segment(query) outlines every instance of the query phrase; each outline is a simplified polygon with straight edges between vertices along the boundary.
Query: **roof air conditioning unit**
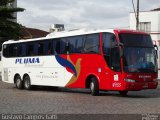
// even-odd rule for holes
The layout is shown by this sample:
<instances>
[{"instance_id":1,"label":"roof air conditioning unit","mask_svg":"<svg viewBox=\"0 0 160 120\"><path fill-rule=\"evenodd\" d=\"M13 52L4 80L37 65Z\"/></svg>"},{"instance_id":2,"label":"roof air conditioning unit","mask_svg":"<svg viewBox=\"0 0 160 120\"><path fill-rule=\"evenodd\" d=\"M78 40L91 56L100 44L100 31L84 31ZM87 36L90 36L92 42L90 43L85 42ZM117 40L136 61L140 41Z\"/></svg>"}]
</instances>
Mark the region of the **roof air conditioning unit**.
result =
<instances>
[{"instance_id":1,"label":"roof air conditioning unit","mask_svg":"<svg viewBox=\"0 0 160 120\"><path fill-rule=\"evenodd\" d=\"M65 29L63 24L55 24L51 25L50 29L50 33L57 32L64 31Z\"/></svg>"}]
</instances>

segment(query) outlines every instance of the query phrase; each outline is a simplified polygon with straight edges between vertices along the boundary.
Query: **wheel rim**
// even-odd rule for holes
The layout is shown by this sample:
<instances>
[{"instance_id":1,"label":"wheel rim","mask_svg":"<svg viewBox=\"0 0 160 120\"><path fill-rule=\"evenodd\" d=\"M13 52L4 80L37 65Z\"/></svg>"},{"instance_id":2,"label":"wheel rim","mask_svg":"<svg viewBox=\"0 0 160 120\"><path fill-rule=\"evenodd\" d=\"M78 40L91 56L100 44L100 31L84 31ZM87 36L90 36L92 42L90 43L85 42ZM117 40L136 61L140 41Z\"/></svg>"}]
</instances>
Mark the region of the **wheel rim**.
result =
<instances>
[{"instance_id":1,"label":"wheel rim","mask_svg":"<svg viewBox=\"0 0 160 120\"><path fill-rule=\"evenodd\" d=\"M94 90L94 83L92 82L91 81L90 86L91 92L95 91Z\"/></svg>"},{"instance_id":2,"label":"wheel rim","mask_svg":"<svg viewBox=\"0 0 160 120\"><path fill-rule=\"evenodd\" d=\"M19 87L21 83L21 80L19 79L17 79L16 82L17 87Z\"/></svg>"},{"instance_id":3,"label":"wheel rim","mask_svg":"<svg viewBox=\"0 0 160 120\"><path fill-rule=\"evenodd\" d=\"M29 88L30 83L28 79L26 79L25 82L25 87L28 88Z\"/></svg>"}]
</instances>

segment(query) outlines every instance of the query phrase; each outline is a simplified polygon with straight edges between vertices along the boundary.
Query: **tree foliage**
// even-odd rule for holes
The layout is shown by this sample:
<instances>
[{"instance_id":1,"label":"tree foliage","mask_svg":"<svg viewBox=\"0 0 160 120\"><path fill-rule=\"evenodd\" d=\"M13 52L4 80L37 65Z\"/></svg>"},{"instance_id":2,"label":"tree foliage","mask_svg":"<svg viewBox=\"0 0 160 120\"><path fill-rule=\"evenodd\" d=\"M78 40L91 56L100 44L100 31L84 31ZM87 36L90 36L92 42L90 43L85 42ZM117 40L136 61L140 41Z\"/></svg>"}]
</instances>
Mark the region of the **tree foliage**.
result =
<instances>
[{"instance_id":1,"label":"tree foliage","mask_svg":"<svg viewBox=\"0 0 160 120\"><path fill-rule=\"evenodd\" d=\"M16 19L16 18L12 15L17 12L22 12L25 10L22 8L15 8L9 7L9 4L11 4L15 1L13 0L0 0L0 38L1 42L0 40L1 43L6 40L11 39L18 39L20 36L20 27L21 25L13 21Z\"/></svg>"}]
</instances>

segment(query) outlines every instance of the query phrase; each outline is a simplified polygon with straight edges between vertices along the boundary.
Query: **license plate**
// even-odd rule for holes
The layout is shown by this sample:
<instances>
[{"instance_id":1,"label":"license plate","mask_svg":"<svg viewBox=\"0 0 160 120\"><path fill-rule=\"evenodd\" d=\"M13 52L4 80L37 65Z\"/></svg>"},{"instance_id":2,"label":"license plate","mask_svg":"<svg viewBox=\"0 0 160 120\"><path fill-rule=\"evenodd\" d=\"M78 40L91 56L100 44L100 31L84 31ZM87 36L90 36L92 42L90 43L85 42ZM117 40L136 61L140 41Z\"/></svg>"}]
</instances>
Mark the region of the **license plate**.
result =
<instances>
[{"instance_id":1,"label":"license plate","mask_svg":"<svg viewBox=\"0 0 160 120\"><path fill-rule=\"evenodd\" d=\"M148 83L145 83L143 86L143 88L148 88Z\"/></svg>"}]
</instances>

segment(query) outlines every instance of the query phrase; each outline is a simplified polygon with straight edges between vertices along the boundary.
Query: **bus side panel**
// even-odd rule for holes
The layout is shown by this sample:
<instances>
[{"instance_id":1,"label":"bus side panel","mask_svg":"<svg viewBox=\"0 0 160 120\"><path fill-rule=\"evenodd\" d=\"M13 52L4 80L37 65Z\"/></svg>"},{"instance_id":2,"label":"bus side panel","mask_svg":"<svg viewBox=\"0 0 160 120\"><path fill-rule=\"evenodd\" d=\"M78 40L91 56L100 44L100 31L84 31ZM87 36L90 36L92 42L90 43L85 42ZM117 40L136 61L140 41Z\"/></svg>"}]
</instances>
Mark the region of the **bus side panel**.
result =
<instances>
[{"instance_id":1,"label":"bus side panel","mask_svg":"<svg viewBox=\"0 0 160 120\"><path fill-rule=\"evenodd\" d=\"M70 55L70 57L74 65L78 67L79 65L80 69L80 73L77 77L75 81L71 84L70 84L66 87L73 88L83 88L87 87L85 86L87 78L88 77L91 75L96 77L98 80L100 89L107 89L107 90L111 88L110 74L106 74L105 70L106 68L106 64L104 60L103 56L96 54L82 54L80 55ZM98 69L101 69L101 71L98 71ZM80 58L80 62L79 60Z\"/></svg>"},{"instance_id":2,"label":"bus side panel","mask_svg":"<svg viewBox=\"0 0 160 120\"><path fill-rule=\"evenodd\" d=\"M60 64L59 64L55 56L47 56L43 57L40 57L40 59L42 62L43 63L33 70L34 71L31 75L32 79L31 77L32 85L51 86L54 86L65 87L65 86L68 82L71 77L71 75L69 72L66 77L65 73L68 71Z\"/></svg>"},{"instance_id":3,"label":"bus side panel","mask_svg":"<svg viewBox=\"0 0 160 120\"><path fill-rule=\"evenodd\" d=\"M15 61L11 58L12 59L6 59L2 57L2 81L8 83L14 83L14 75L12 74L15 74L11 71L15 71L14 67L12 66L16 63L12 62Z\"/></svg>"},{"instance_id":4,"label":"bus side panel","mask_svg":"<svg viewBox=\"0 0 160 120\"><path fill-rule=\"evenodd\" d=\"M19 74L23 80L24 75L29 75L31 81L31 85L35 85L50 86L56 86L65 87L67 83L68 83L72 76L72 74L67 71L64 67L60 65L55 57L55 56L38 56L34 57L30 57L12 58L6 58L8 59L3 58L4 64L2 64L6 67L3 67L2 77L4 82L13 83L14 83L14 76L17 74Z\"/></svg>"}]
</instances>

